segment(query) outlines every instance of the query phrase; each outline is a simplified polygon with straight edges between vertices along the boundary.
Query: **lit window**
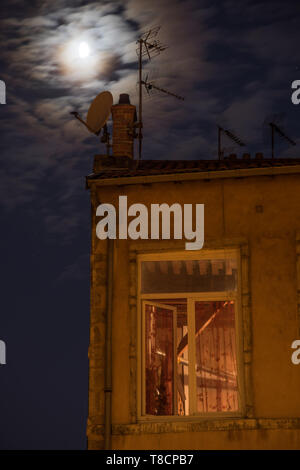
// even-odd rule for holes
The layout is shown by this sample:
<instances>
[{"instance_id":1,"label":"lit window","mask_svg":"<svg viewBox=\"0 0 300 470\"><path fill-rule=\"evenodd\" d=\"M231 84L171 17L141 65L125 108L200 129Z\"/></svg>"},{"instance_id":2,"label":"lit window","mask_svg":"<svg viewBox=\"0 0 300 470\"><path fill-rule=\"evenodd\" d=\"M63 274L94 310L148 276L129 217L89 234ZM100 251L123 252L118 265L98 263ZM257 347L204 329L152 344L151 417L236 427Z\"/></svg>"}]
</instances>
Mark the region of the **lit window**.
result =
<instances>
[{"instance_id":1,"label":"lit window","mask_svg":"<svg viewBox=\"0 0 300 470\"><path fill-rule=\"evenodd\" d=\"M140 297L142 325L142 359L141 363L142 373L142 416L188 416L211 413L239 413L241 409L239 383L238 309L238 272L239 260L237 251L221 251L203 253L198 257L189 253L154 255L139 255Z\"/></svg>"}]
</instances>

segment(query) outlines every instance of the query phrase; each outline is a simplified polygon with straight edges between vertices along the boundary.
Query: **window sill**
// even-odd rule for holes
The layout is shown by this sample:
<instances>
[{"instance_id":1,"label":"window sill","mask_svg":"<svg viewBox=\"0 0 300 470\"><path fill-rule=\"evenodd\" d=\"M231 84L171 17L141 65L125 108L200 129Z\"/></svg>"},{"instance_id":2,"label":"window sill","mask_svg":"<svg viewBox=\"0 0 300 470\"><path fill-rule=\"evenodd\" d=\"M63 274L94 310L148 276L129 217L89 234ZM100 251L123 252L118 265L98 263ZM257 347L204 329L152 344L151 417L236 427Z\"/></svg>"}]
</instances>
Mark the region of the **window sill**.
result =
<instances>
[{"instance_id":1,"label":"window sill","mask_svg":"<svg viewBox=\"0 0 300 470\"><path fill-rule=\"evenodd\" d=\"M159 416L149 415L141 416L137 419L138 423L161 422L175 423L182 422L195 422L203 421L220 420L234 418L243 418L244 416L240 410L239 412L229 412L209 413L185 416L178 416L174 415L170 416Z\"/></svg>"},{"instance_id":2,"label":"window sill","mask_svg":"<svg viewBox=\"0 0 300 470\"><path fill-rule=\"evenodd\" d=\"M113 425L113 435L133 435L150 434L173 433L199 432L212 431L229 431L244 430L267 429L300 429L300 418L263 418L257 419L253 418L231 417L225 417L205 418L197 416L198 417L188 417L180 418L175 421L174 417L165 419L146 421L140 421L134 424L117 424Z\"/></svg>"}]
</instances>

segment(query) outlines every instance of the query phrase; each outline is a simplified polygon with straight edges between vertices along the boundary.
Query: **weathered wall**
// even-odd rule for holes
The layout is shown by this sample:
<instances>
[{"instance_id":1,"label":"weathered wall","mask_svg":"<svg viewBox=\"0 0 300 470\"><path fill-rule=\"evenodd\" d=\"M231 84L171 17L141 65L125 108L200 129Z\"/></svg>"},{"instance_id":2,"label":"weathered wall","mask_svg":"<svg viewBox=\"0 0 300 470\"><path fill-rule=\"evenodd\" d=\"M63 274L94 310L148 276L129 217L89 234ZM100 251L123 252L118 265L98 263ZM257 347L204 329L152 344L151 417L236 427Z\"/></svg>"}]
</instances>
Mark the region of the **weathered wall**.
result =
<instances>
[{"instance_id":1,"label":"weathered wall","mask_svg":"<svg viewBox=\"0 0 300 470\"><path fill-rule=\"evenodd\" d=\"M151 243L158 247L177 246L181 249L184 245L181 241L163 242L116 240L115 245L113 326L113 447L120 449L181 449L188 448L211 449L278 449L283 448L300 449L300 367L292 364L290 347L293 340L300 338L297 308L296 240L300 227L300 176L296 175L266 176L246 178L143 185L129 185L125 187L93 187L91 192L92 204L91 306L90 387L90 403L88 428L89 448L102 448L102 440L104 370L106 242L99 241L95 236L96 208L100 202L110 202L117 206L119 195L128 195L128 205L138 202L143 203L150 207L150 203L205 203L205 245L216 242L222 247L222 240L245 239L249 246L249 255L252 328L252 352L250 356L252 375L253 407L253 418L241 419L209 422L199 418L198 423L179 425L136 424L132 409L135 400L130 383L135 351L130 329L135 328L132 318L130 302L134 302L134 295L129 296L129 269L130 247L137 245L141 247Z\"/></svg>"},{"instance_id":2,"label":"weathered wall","mask_svg":"<svg viewBox=\"0 0 300 470\"><path fill-rule=\"evenodd\" d=\"M165 449L182 450L187 449L194 450L198 449L205 450L262 450L291 450L300 448L300 437L299 429L288 429L280 428L275 430L264 429L260 430L254 429L250 431L241 430L219 431L188 432L182 433L162 433L143 435L119 435L114 437L113 441L115 449L129 449L146 450Z\"/></svg>"}]
</instances>

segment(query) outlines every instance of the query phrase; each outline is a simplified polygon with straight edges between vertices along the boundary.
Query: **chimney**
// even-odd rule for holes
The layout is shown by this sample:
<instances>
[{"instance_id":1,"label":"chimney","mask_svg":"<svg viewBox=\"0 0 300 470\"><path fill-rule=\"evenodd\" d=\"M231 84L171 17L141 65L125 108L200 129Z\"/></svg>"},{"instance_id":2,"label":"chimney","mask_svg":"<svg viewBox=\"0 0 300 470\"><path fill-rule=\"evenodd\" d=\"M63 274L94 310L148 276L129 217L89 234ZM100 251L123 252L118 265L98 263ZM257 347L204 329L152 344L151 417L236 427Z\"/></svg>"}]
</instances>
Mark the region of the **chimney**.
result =
<instances>
[{"instance_id":1,"label":"chimney","mask_svg":"<svg viewBox=\"0 0 300 470\"><path fill-rule=\"evenodd\" d=\"M112 146L113 150L113 157L126 157L130 159L133 159L134 138L135 130L133 125L136 120L136 107L130 104L129 94L120 94L118 105L113 105L111 109L112 110L113 130L113 142Z\"/></svg>"},{"instance_id":2,"label":"chimney","mask_svg":"<svg viewBox=\"0 0 300 470\"><path fill-rule=\"evenodd\" d=\"M237 159L237 155L232 153L233 154L231 154L228 156L224 157L224 160L231 160L229 161L235 160Z\"/></svg>"}]
</instances>

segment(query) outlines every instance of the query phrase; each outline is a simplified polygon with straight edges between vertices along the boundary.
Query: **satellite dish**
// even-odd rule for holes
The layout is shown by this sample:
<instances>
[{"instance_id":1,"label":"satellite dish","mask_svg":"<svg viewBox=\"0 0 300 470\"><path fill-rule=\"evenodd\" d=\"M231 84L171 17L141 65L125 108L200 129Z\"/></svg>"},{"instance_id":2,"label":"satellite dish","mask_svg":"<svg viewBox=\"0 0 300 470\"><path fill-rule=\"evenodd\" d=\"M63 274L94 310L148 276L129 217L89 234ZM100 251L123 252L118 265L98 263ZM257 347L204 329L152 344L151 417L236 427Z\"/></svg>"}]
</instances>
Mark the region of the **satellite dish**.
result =
<instances>
[{"instance_id":1,"label":"satellite dish","mask_svg":"<svg viewBox=\"0 0 300 470\"><path fill-rule=\"evenodd\" d=\"M105 125L107 120L108 120L113 102L113 98L112 94L108 91L104 91L97 95L92 102L89 108L87 115L87 120L85 121L79 116L78 112L74 111L69 114L76 116L74 117L80 121L80 122L86 126L89 131L99 136L101 130Z\"/></svg>"},{"instance_id":2,"label":"satellite dish","mask_svg":"<svg viewBox=\"0 0 300 470\"><path fill-rule=\"evenodd\" d=\"M101 130L108 119L110 114L113 102L113 98L112 94L108 91L104 91L97 95L92 102L89 108L87 115L86 122L87 126L92 133L98 134Z\"/></svg>"},{"instance_id":3,"label":"satellite dish","mask_svg":"<svg viewBox=\"0 0 300 470\"><path fill-rule=\"evenodd\" d=\"M109 156L110 146L111 148L110 139L110 135L106 123L109 117L113 103L113 98L112 94L108 91L104 91L97 95L92 102L89 108L87 115L86 122L82 119L77 111L69 112L77 119L92 133L99 135L103 128L103 134L101 138L101 142L106 144L107 150L107 156Z\"/></svg>"}]
</instances>

